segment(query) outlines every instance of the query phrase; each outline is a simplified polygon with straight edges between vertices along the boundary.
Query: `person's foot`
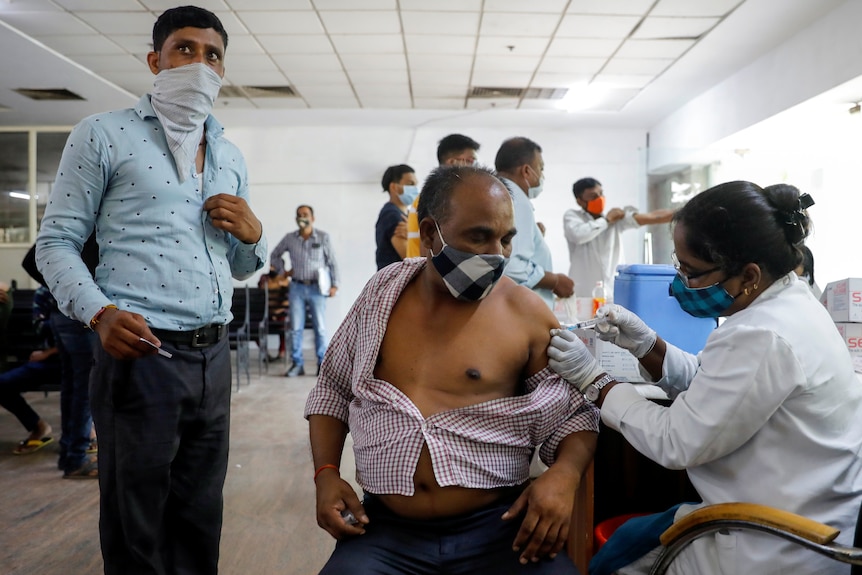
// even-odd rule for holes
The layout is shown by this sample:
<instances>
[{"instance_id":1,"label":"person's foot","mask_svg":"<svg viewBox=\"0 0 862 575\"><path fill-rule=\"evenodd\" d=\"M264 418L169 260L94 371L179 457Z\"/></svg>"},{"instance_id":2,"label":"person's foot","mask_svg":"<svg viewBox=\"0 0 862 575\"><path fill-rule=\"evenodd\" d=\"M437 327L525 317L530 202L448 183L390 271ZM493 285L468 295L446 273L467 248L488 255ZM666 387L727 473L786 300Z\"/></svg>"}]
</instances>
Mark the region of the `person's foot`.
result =
<instances>
[{"instance_id":1,"label":"person's foot","mask_svg":"<svg viewBox=\"0 0 862 575\"><path fill-rule=\"evenodd\" d=\"M303 375L305 375L304 365L294 363L290 368L285 374L286 377L293 377Z\"/></svg>"},{"instance_id":2,"label":"person's foot","mask_svg":"<svg viewBox=\"0 0 862 575\"><path fill-rule=\"evenodd\" d=\"M85 459L83 463L79 468L65 472L63 476L64 479L98 479L98 460L96 456L90 456Z\"/></svg>"}]
</instances>

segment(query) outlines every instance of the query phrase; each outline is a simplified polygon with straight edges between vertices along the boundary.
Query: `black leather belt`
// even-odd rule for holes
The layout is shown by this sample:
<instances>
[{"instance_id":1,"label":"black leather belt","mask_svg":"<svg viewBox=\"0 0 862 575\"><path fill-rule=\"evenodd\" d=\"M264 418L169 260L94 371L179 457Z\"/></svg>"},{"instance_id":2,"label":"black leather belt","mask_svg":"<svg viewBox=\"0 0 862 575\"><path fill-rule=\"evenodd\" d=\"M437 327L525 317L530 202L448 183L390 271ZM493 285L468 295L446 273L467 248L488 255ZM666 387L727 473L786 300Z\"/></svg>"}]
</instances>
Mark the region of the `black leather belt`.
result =
<instances>
[{"instance_id":1,"label":"black leather belt","mask_svg":"<svg viewBox=\"0 0 862 575\"><path fill-rule=\"evenodd\" d=\"M315 285L318 283L317 280L307 280L296 279L292 280L300 284L307 285Z\"/></svg>"},{"instance_id":2,"label":"black leather belt","mask_svg":"<svg viewBox=\"0 0 862 575\"><path fill-rule=\"evenodd\" d=\"M160 341L167 342L177 345L183 345L195 348L203 348L208 347L217 343L227 335L228 331L228 324L214 324L193 330L185 331L171 331L159 329L150 330L158 337Z\"/></svg>"}]
</instances>

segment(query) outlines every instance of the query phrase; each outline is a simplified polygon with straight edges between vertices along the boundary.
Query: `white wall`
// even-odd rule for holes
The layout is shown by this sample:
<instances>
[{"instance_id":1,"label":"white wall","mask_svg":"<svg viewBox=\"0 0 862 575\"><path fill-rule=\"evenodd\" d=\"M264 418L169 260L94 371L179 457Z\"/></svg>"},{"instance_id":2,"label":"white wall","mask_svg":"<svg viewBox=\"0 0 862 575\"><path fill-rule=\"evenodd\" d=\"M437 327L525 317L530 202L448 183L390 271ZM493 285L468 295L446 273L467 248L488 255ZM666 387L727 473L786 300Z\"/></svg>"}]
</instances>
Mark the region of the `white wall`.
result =
<instances>
[{"instance_id":1,"label":"white wall","mask_svg":"<svg viewBox=\"0 0 862 575\"><path fill-rule=\"evenodd\" d=\"M365 283L376 270L374 259L374 225L379 211L387 198L379 184L386 166L405 162L416 169L420 182L436 164L436 146L440 138L455 131L468 135L481 143L480 162L492 166L499 144L510 136L527 136L543 147L546 169L545 192L534 202L537 219L545 223L556 271L566 272L568 268L568 251L562 232L562 217L565 210L575 206L570 187L577 178L591 176L601 180L611 205L631 204L644 208L646 199L641 150L646 136L641 130L591 130L516 127L506 128L461 124L412 127L381 122L380 126L342 125L255 127L229 127L226 134L244 153L249 169L253 209L263 222L270 249L288 232L295 229L295 208L304 202L314 207L317 227L331 233L342 277L342 285L338 295L328 304L327 319L330 334L336 328ZM639 232L630 232L625 247L629 262L641 262Z\"/></svg>"}]
</instances>

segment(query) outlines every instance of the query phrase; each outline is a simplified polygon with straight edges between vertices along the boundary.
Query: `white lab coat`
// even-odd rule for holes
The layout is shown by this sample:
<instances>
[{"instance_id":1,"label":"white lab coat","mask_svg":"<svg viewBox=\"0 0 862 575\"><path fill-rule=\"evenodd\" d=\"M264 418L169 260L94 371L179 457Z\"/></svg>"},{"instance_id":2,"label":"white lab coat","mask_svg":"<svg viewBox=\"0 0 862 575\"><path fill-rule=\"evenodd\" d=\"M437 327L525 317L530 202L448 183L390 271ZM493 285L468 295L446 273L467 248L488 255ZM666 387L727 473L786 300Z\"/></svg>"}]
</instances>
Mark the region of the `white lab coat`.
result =
<instances>
[{"instance_id":1,"label":"white lab coat","mask_svg":"<svg viewBox=\"0 0 862 575\"><path fill-rule=\"evenodd\" d=\"M570 209L564 213L564 233L568 244L570 260L569 276L575 283L575 296L580 297L590 297L597 281L603 281L607 295L613 298L614 279L617 265L621 262L622 253L621 232L640 226L634 218L636 209L628 205L625 209L625 217L610 225L605 218L596 218L581 209Z\"/></svg>"},{"instance_id":2,"label":"white lab coat","mask_svg":"<svg viewBox=\"0 0 862 575\"><path fill-rule=\"evenodd\" d=\"M862 385L854 374L850 356L826 310L792 272L774 283L745 309L732 315L710 336L703 351L696 357L669 345L659 386L676 398L669 408L643 399L630 383L612 387L602 406L602 421L620 432L639 451L667 468L685 469L705 504L744 501L770 505L806 516L842 530L837 542L852 545L857 514L862 500ZM733 531L701 537L677 558L670 573L722 575L757 574L849 574L849 566L829 560L802 547L765 534Z\"/></svg>"}]
</instances>

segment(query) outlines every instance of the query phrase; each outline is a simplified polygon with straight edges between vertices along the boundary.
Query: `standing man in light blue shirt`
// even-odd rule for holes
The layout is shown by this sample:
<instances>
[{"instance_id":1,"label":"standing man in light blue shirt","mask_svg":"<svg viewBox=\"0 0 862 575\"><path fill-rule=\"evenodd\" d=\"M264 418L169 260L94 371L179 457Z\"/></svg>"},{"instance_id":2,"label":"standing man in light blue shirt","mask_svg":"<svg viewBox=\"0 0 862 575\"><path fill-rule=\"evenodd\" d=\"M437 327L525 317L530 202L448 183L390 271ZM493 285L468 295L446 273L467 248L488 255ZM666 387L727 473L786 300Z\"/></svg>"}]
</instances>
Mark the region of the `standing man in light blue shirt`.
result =
<instances>
[{"instance_id":1,"label":"standing man in light blue shirt","mask_svg":"<svg viewBox=\"0 0 862 575\"><path fill-rule=\"evenodd\" d=\"M517 283L533 289L553 310L553 296L568 297L574 293L574 283L567 275L552 272L552 260L550 251L536 222L531 200L536 198L542 191L544 176L544 164L541 147L526 137L514 137L503 142L495 157L495 165L499 178L507 186L514 203L515 226L518 232L512 241L512 252L504 273Z\"/></svg>"},{"instance_id":2,"label":"standing man in light blue shirt","mask_svg":"<svg viewBox=\"0 0 862 575\"><path fill-rule=\"evenodd\" d=\"M263 266L267 251L261 224L248 205L248 181L243 157L235 146L222 137L223 128L210 114L223 77L227 35L219 19L208 10L186 6L165 11L156 21L147 65L155 76L154 89L133 108L89 117L74 128L65 147L37 243L37 263L62 312L90 326L100 338L91 375L91 409L99 438L100 534L106 575L133 573L217 574L223 503L222 491L227 465L231 376L227 326L231 319L232 278L246 279ZM80 249L95 228L100 260L93 279L81 259Z\"/></svg>"},{"instance_id":3,"label":"standing man in light blue shirt","mask_svg":"<svg viewBox=\"0 0 862 575\"><path fill-rule=\"evenodd\" d=\"M272 251L270 263L279 275L285 275L283 255L288 252L291 266L289 273L291 280L288 296L292 335L292 365L284 375L292 377L305 374L302 346L306 315L306 304L309 308L314 330L318 372L327 347L325 317L326 298L336 295L339 280L337 265L329 236L325 231L314 228L314 211L310 205L300 205L296 211L296 221L299 229L286 235Z\"/></svg>"}]
</instances>

